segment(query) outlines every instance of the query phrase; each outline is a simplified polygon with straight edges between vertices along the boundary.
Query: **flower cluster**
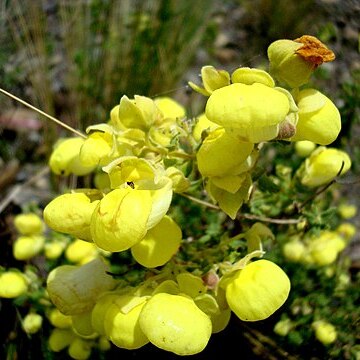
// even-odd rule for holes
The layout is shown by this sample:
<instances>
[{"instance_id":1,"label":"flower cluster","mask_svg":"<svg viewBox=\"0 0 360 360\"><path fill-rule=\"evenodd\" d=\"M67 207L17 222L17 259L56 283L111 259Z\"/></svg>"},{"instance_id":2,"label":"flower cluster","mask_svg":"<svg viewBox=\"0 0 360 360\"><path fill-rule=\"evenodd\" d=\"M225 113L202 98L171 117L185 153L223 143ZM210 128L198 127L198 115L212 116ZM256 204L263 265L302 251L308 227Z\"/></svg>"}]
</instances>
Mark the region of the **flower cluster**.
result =
<instances>
[{"instance_id":1,"label":"flower cluster","mask_svg":"<svg viewBox=\"0 0 360 360\"><path fill-rule=\"evenodd\" d=\"M322 62L333 60L332 52L311 36L293 40L280 40L270 45L268 51L270 65L269 72L255 68L240 67L231 73L205 65L201 70L203 87L190 83L191 87L208 98L204 112L194 119L188 119L185 108L169 97L152 98L136 95L131 99L125 95L110 112L108 121L86 128L87 136L59 140L55 145L48 164L55 175L90 176L93 187L74 189L55 198L44 208L43 217L47 226L54 231L68 236L74 241L48 253L55 258L64 252L69 263L52 269L47 278L47 290L50 300L59 312L49 319L60 318L68 325L54 330L50 337L50 349L60 351L68 347L69 356L85 359L90 356L92 344L113 344L119 348L136 349L150 342L158 348L180 355L197 354L205 348L212 334L224 330L233 312L242 321L265 320L283 305L290 293L290 281L284 271L272 261L264 259L262 240L275 237L267 226L256 223L251 226L244 224L235 237L225 231L215 245L208 246L184 236L186 229L178 223L172 206L179 197L190 199L220 210L233 221L238 220L241 207L249 203L257 180L257 166L264 143L281 140L289 144L307 141L312 146L305 156L309 156L293 177L305 189L325 184L350 169L352 163L346 153L328 147L339 135L341 124L339 112L330 99L316 89L299 87L307 83L311 74ZM144 268L144 276L133 281L113 271L120 265L120 253L129 255L139 267ZM328 240L317 239L303 245L313 261L321 261L323 243L328 245ZM346 244L337 236L327 256L327 262L332 261ZM206 266L201 265L197 253L208 257ZM246 246L233 245L240 242Z\"/></svg>"}]
</instances>

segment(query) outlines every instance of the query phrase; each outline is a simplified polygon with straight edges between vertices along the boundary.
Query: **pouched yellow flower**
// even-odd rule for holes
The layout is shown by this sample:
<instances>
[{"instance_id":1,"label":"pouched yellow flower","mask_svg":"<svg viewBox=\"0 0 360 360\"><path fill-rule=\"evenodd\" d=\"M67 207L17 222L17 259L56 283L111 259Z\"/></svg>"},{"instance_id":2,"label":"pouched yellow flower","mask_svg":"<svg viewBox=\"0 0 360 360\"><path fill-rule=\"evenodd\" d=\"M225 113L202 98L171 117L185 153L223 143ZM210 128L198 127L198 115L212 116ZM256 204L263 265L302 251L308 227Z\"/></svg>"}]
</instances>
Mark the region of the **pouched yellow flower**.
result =
<instances>
[{"instance_id":1,"label":"pouched yellow flower","mask_svg":"<svg viewBox=\"0 0 360 360\"><path fill-rule=\"evenodd\" d=\"M7 298L15 298L23 294L27 291L28 285L26 278L21 273L14 271L9 271L3 272L0 276L0 297Z\"/></svg>"},{"instance_id":2,"label":"pouched yellow flower","mask_svg":"<svg viewBox=\"0 0 360 360\"><path fill-rule=\"evenodd\" d=\"M145 304L140 314L139 320L141 329L148 338L152 344L164 350L172 352L178 355L192 355L201 352L206 346L210 338L212 331L212 324L209 316L198 308L192 299L184 296L159 293L150 298Z\"/></svg>"},{"instance_id":3,"label":"pouched yellow flower","mask_svg":"<svg viewBox=\"0 0 360 360\"><path fill-rule=\"evenodd\" d=\"M328 145L335 141L339 134L341 129L341 117L338 109L332 101L320 92L314 89L303 89L295 97L296 102L299 110L298 115L298 121L296 127L296 134L289 139L292 141L298 141L307 140L319 145Z\"/></svg>"},{"instance_id":4,"label":"pouched yellow flower","mask_svg":"<svg viewBox=\"0 0 360 360\"><path fill-rule=\"evenodd\" d=\"M338 207L338 212L342 219L349 219L354 217L356 215L357 211L358 210L356 205L350 204L340 204Z\"/></svg>"},{"instance_id":5,"label":"pouched yellow flower","mask_svg":"<svg viewBox=\"0 0 360 360\"><path fill-rule=\"evenodd\" d=\"M331 324L327 322L322 320L318 320L313 323L312 326L313 327L315 331L315 335L317 339L318 340L325 345L331 344L332 343L337 339L337 335L336 328Z\"/></svg>"},{"instance_id":6,"label":"pouched yellow flower","mask_svg":"<svg viewBox=\"0 0 360 360\"><path fill-rule=\"evenodd\" d=\"M28 260L40 253L44 246L45 240L44 236L40 235L34 235L32 236L21 236L16 239L13 245L13 255L15 259L20 260Z\"/></svg>"},{"instance_id":7,"label":"pouched yellow flower","mask_svg":"<svg viewBox=\"0 0 360 360\"><path fill-rule=\"evenodd\" d=\"M88 174L92 172L96 168L92 165L83 165L80 160L79 156L81 147L84 143L85 139L78 137L74 138L66 138L58 140L55 145L50 157L49 162L50 169L56 174L66 176L73 174L80 176Z\"/></svg>"},{"instance_id":8,"label":"pouched yellow flower","mask_svg":"<svg viewBox=\"0 0 360 360\"><path fill-rule=\"evenodd\" d=\"M112 187L119 187L109 193L103 198L94 212L91 224L91 234L97 246L104 250L116 252L128 249L137 243L143 238L147 231L157 224L161 220L168 210L172 199L172 180L163 175L164 171L163 169L156 170L148 160L132 157L124 157L113 162L103 169L109 172L110 179Z\"/></svg>"},{"instance_id":9,"label":"pouched yellow flower","mask_svg":"<svg viewBox=\"0 0 360 360\"><path fill-rule=\"evenodd\" d=\"M80 192L78 193L70 193L61 195L52 200L45 208L43 214L45 223L52 229L56 231L73 235L76 237L86 241L92 241L90 230L90 225L91 217L99 201L99 200L91 201L90 197L84 193Z\"/></svg>"},{"instance_id":10,"label":"pouched yellow flower","mask_svg":"<svg viewBox=\"0 0 360 360\"><path fill-rule=\"evenodd\" d=\"M148 339L141 329L139 321L139 317L145 303L145 298L143 301L139 298L138 303L128 309L127 308L132 301L134 301L134 297L129 295L119 295L116 300L112 302L109 306L105 316L104 323L105 333L108 339L119 348L132 349L136 349L141 347L148 343Z\"/></svg>"},{"instance_id":11,"label":"pouched yellow flower","mask_svg":"<svg viewBox=\"0 0 360 360\"><path fill-rule=\"evenodd\" d=\"M335 57L334 53L316 38L308 35L305 35L295 40L281 39L270 44L267 51L270 64L270 72L276 79L289 85L290 87L295 88L305 84L309 81L311 75L316 68L324 62L332 61Z\"/></svg>"},{"instance_id":12,"label":"pouched yellow flower","mask_svg":"<svg viewBox=\"0 0 360 360\"><path fill-rule=\"evenodd\" d=\"M299 171L300 179L302 184L309 187L314 187L324 185L328 183L336 177L336 176L345 174L351 168L351 160L348 154L341 150L334 148L318 147L305 161L304 168L300 168Z\"/></svg>"},{"instance_id":13,"label":"pouched yellow flower","mask_svg":"<svg viewBox=\"0 0 360 360\"><path fill-rule=\"evenodd\" d=\"M65 315L58 310L57 308L52 308L48 315L48 318L51 324L55 327L62 329L70 328L72 324L72 320L71 316Z\"/></svg>"},{"instance_id":14,"label":"pouched yellow flower","mask_svg":"<svg viewBox=\"0 0 360 360\"><path fill-rule=\"evenodd\" d=\"M122 125L126 128L133 128L140 129L144 131L148 131L152 124L159 121L163 116L153 99L143 96L134 95L134 99L129 99L125 94L120 101L120 105L118 111L118 118Z\"/></svg>"},{"instance_id":15,"label":"pouched yellow flower","mask_svg":"<svg viewBox=\"0 0 360 360\"><path fill-rule=\"evenodd\" d=\"M316 146L317 145L313 142L308 140L304 140L300 141L296 141L295 144L295 151L298 156L303 157L307 157L315 150Z\"/></svg>"},{"instance_id":16,"label":"pouched yellow flower","mask_svg":"<svg viewBox=\"0 0 360 360\"><path fill-rule=\"evenodd\" d=\"M45 242L44 249L44 254L47 259L53 260L59 258L62 254L66 247L66 242L62 241L58 241L57 240L46 243Z\"/></svg>"},{"instance_id":17,"label":"pouched yellow flower","mask_svg":"<svg viewBox=\"0 0 360 360\"><path fill-rule=\"evenodd\" d=\"M191 82L188 83L191 88L196 91L206 96L208 96L212 94L214 90L221 88L230 84L230 76L228 72L224 70L219 70L212 66L208 65L202 67L201 72L201 76L204 88L201 87Z\"/></svg>"},{"instance_id":18,"label":"pouched yellow flower","mask_svg":"<svg viewBox=\"0 0 360 360\"><path fill-rule=\"evenodd\" d=\"M340 224L336 229L335 231L339 234L347 241L348 241L356 234L357 230L356 226L354 224L347 222Z\"/></svg>"},{"instance_id":19,"label":"pouched yellow flower","mask_svg":"<svg viewBox=\"0 0 360 360\"><path fill-rule=\"evenodd\" d=\"M223 177L227 175L237 175L242 172L242 170L244 163L252 152L254 145L249 142L240 141L235 138L228 135L224 128L218 128L211 132L204 140L196 155L198 167L201 174L205 177L210 177L219 176Z\"/></svg>"},{"instance_id":20,"label":"pouched yellow flower","mask_svg":"<svg viewBox=\"0 0 360 360\"><path fill-rule=\"evenodd\" d=\"M290 282L288 277L280 267L271 261L265 260L258 260L247 265L242 269L237 271L229 281L226 286L226 298L230 308L241 320L248 321L256 321L266 319L284 304L289 294L290 288Z\"/></svg>"},{"instance_id":21,"label":"pouched yellow flower","mask_svg":"<svg viewBox=\"0 0 360 360\"><path fill-rule=\"evenodd\" d=\"M75 337L73 341L70 344L68 349L68 353L71 358L77 360L85 360L89 358L91 354L91 350L92 346L91 342L83 339L79 337Z\"/></svg>"},{"instance_id":22,"label":"pouched yellow flower","mask_svg":"<svg viewBox=\"0 0 360 360\"><path fill-rule=\"evenodd\" d=\"M162 113L164 117L165 118L180 119L186 117L186 111L184 107L176 101L173 99L169 97L158 97L154 99L154 101L156 105Z\"/></svg>"},{"instance_id":23,"label":"pouched yellow flower","mask_svg":"<svg viewBox=\"0 0 360 360\"><path fill-rule=\"evenodd\" d=\"M131 248L131 253L135 260L143 266L150 268L154 268L163 265L171 259L171 258L179 249L182 237L182 233L180 228L173 219L165 215L163 219L154 227L148 231L142 240Z\"/></svg>"},{"instance_id":24,"label":"pouched yellow flower","mask_svg":"<svg viewBox=\"0 0 360 360\"><path fill-rule=\"evenodd\" d=\"M290 319L283 319L285 320L281 320L275 324L274 328L274 332L278 335L282 336L286 336L292 329L294 326Z\"/></svg>"},{"instance_id":25,"label":"pouched yellow flower","mask_svg":"<svg viewBox=\"0 0 360 360\"><path fill-rule=\"evenodd\" d=\"M143 239L147 231L147 224L152 208L152 200L150 191L140 191L129 188L116 189L107 194L100 202L94 212L91 222L91 233L93 240L98 247L104 250L115 252L123 251L131 247Z\"/></svg>"},{"instance_id":26,"label":"pouched yellow flower","mask_svg":"<svg viewBox=\"0 0 360 360\"><path fill-rule=\"evenodd\" d=\"M16 229L20 234L25 235L34 235L41 234L44 230L44 224L42 220L37 214L33 213L25 213L17 215L16 215L14 219L14 225Z\"/></svg>"},{"instance_id":27,"label":"pouched yellow flower","mask_svg":"<svg viewBox=\"0 0 360 360\"><path fill-rule=\"evenodd\" d=\"M24 330L27 334L33 334L37 333L40 329L42 325L43 321L43 317L41 315L34 313L28 313L24 318L22 322L22 326Z\"/></svg>"},{"instance_id":28,"label":"pouched yellow flower","mask_svg":"<svg viewBox=\"0 0 360 360\"><path fill-rule=\"evenodd\" d=\"M346 244L345 240L335 231L323 231L320 235L310 240L308 250L310 255L313 262L320 266L328 265L334 262L341 251L345 248Z\"/></svg>"},{"instance_id":29,"label":"pouched yellow flower","mask_svg":"<svg viewBox=\"0 0 360 360\"><path fill-rule=\"evenodd\" d=\"M241 140L256 143L273 139L278 135L280 123L284 121L290 109L289 97L284 92L260 83L255 83L248 85L241 83L235 83L214 91L209 98L206 105L205 113L208 119L224 127L227 132Z\"/></svg>"},{"instance_id":30,"label":"pouched yellow flower","mask_svg":"<svg viewBox=\"0 0 360 360\"><path fill-rule=\"evenodd\" d=\"M304 243L299 240L293 240L286 243L283 248L283 253L286 259L290 261L296 262L300 261L304 254L305 254L306 250Z\"/></svg>"},{"instance_id":31,"label":"pouched yellow flower","mask_svg":"<svg viewBox=\"0 0 360 360\"><path fill-rule=\"evenodd\" d=\"M94 243L90 243L79 239L75 239L72 243L69 244L65 251L65 256L70 262L84 264L86 259L86 263L87 262L92 260L99 255L97 248Z\"/></svg>"},{"instance_id":32,"label":"pouched yellow flower","mask_svg":"<svg viewBox=\"0 0 360 360\"><path fill-rule=\"evenodd\" d=\"M202 139L202 135L204 131L212 132L214 130L219 127L219 125L211 121L206 117L205 113L202 113L201 115L196 118L196 121L193 130L193 136L196 141L200 142Z\"/></svg>"},{"instance_id":33,"label":"pouched yellow flower","mask_svg":"<svg viewBox=\"0 0 360 360\"><path fill-rule=\"evenodd\" d=\"M62 329L56 328L54 329L53 329L49 337L48 343L50 350L54 352L58 352L64 349L70 345L72 341L77 337L71 329Z\"/></svg>"},{"instance_id":34,"label":"pouched yellow flower","mask_svg":"<svg viewBox=\"0 0 360 360\"><path fill-rule=\"evenodd\" d=\"M102 259L98 258L82 266L70 265L62 265L52 270L49 274L47 280L47 289L50 299L61 312L66 315L77 315L91 310L95 304L98 297L104 292L110 290L116 285L116 281L112 277L106 273L109 269Z\"/></svg>"},{"instance_id":35,"label":"pouched yellow flower","mask_svg":"<svg viewBox=\"0 0 360 360\"><path fill-rule=\"evenodd\" d=\"M90 134L88 136L84 141L82 145L80 150L79 157L81 163L86 166L91 166L95 167L99 165L104 165L110 161L111 156L115 156L114 141L115 137L113 133L113 129L107 124L99 124L97 125L88 127L86 131Z\"/></svg>"}]
</instances>

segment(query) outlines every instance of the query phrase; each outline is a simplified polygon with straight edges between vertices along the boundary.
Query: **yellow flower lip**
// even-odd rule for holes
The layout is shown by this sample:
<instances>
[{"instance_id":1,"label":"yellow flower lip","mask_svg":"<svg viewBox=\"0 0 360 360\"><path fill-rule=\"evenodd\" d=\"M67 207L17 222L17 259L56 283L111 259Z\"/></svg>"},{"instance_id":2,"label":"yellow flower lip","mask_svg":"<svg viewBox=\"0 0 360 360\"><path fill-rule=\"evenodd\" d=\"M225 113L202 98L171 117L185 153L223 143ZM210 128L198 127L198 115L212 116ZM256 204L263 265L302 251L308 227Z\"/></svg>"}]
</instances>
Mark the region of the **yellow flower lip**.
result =
<instances>
[{"instance_id":1,"label":"yellow flower lip","mask_svg":"<svg viewBox=\"0 0 360 360\"><path fill-rule=\"evenodd\" d=\"M242 140L254 143L270 140L276 137L278 133L278 126L284 120L290 109L290 103L288 97L284 92L260 83L255 83L248 85L241 83L235 83L216 90L212 93L207 102L205 112L207 118L211 121L225 128L225 130Z\"/></svg>"},{"instance_id":2,"label":"yellow flower lip","mask_svg":"<svg viewBox=\"0 0 360 360\"><path fill-rule=\"evenodd\" d=\"M290 280L281 268L273 262L263 259L251 263L247 265L241 270L237 271L229 281L226 287L226 298L230 308L241 320L248 321L256 321L266 319L271 315L280 307L281 307L287 298L290 290Z\"/></svg>"}]
</instances>

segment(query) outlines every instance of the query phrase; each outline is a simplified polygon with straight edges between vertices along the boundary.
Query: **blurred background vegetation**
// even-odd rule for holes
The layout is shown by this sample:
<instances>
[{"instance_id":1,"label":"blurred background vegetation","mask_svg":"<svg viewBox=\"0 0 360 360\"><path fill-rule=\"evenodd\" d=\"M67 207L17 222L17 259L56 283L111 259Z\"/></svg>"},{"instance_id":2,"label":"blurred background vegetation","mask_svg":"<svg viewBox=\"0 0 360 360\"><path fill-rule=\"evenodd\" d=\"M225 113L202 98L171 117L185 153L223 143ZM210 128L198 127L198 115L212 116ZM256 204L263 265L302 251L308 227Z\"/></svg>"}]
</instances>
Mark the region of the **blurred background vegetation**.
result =
<instances>
[{"instance_id":1,"label":"blurred background vegetation","mask_svg":"<svg viewBox=\"0 0 360 360\"><path fill-rule=\"evenodd\" d=\"M334 101L341 112L343 128L334 146L345 149L353 160L352 171L355 181L341 188L341 194L359 207L360 143L360 63L359 54L360 6L357 0L224 0L146 0L2 0L0 7L0 86L70 125L84 131L88 125L107 121L110 111L119 101L122 95L172 96L186 106L189 116L197 116L202 110L205 98L191 92L187 86L188 81L198 82L202 65L211 65L231 71L240 66L266 67L266 49L272 41L282 38L294 39L304 34L316 35L336 53L336 60L323 66L316 71L311 83ZM18 104L4 96L0 96L0 171L6 172L11 161L19 161L11 180L0 178L0 192L5 194L15 182L25 180L20 170L27 164L44 163L58 137L69 134L32 112L27 112ZM329 348L313 342L309 332L287 338L276 337L271 330L275 321L281 317L280 312L276 318L249 328L246 324L232 323L227 330L212 339L208 350L197 358L209 356L216 353L216 340L225 344L227 338L241 337L244 332L248 334L247 340L240 340L246 358L274 359L303 358L322 359L333 358L360 359L360 349L357 354L339 350L346 349L346 342L354 341L356 334ZM359 295L355 285L334 298L333 294L336 284L322 273L307 268L289 265L288 270L294 276L292 297L288 302L288 312L295 298L300 297L320 306L326 317L339 308L336 317L337 326L343 327L344 335L348 330L348 320L340 318L345 314L355 311L354 303ZM347 254L353 252L352 263L346 265L344 272L351 266L354 282L360 266L359 248L354 245ZM210 219L213 225L205 236L216 236L222 226ZM201 208L187 208L181 204L188 216L195 212L195 219L201 212ZM278 146L275 151L286 157L291 149ZM272 256L281 264L280 244ZM360 229L360 217L351 220ZM359 233L353 240L359 244ZM260 342L255 340L260 336L265 336Z\"/></svg>"}]
</instances>

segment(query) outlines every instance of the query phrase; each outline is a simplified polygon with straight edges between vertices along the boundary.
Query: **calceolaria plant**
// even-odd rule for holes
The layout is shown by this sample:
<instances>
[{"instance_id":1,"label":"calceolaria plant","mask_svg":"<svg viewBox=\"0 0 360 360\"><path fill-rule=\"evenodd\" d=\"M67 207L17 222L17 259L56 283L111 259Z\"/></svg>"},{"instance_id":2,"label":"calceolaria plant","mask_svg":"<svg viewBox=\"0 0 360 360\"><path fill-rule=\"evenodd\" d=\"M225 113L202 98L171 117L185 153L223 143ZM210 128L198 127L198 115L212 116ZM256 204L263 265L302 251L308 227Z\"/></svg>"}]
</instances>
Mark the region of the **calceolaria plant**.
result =
<instances>
[{"instance_id":1,"label":"calceolaria plant","mask_svg":"<svg viewBox=\"0 0 360 360\"><path fill-rule=\"evenodd\" d=\"M48 164L55 175L90 176L93 186L89 188L75 188L53 199L43 210L43 219L50 229L65 234L73 241L64 252L68 262L52 268L47 278L47 293L57 313L49 318L57 325L50 337L50 348L55 352L68 348L70 355L79 352L84 359L91 355L91 342L97 341L130 350L139 348L149 343L161 349L180 355L192 355L204 350L212 334L225 329L233 312L242 321L258 321L270 317L285 303L291 290L290 277L275 263L266 258L268 249L264 244L276 241L276 231L263 224L275 215L280 224L307 224L299 230L303 235L311 220L307 198L350 169L351 161L346 153L327 147L338 137L341 127L339 111L330 99L314 88L300 88L307 83L312 73L322 62L334 60L334 54L311 35L295 40L280 40L268 46L269 72L255 68L241 67L231 73L208 65L201 69L202 86L189 83L192 89L208 97L204 111L197 118L188 119L185 108L171 98L161 97L153 99L138 95L128 98L125 94L110 112L107 121L86 128L86 136L60 139L54 147ZM301 141L310 144L295 169L281 165L273 177L262 172L263 147L278 142L290 145ZM314 241L297 242L294 252L303 246L315 261L321 261ZM197 206L206 209L209 221L198 213L185 213L186 209ZM345 243L335 238L333 242L336 255L343 249Z\"/></svg>"}]
</instances>

